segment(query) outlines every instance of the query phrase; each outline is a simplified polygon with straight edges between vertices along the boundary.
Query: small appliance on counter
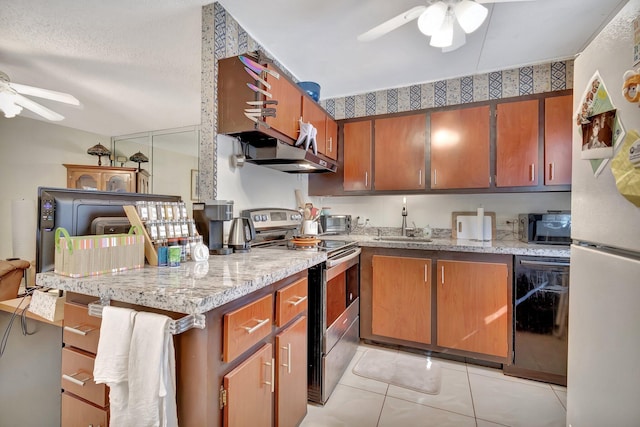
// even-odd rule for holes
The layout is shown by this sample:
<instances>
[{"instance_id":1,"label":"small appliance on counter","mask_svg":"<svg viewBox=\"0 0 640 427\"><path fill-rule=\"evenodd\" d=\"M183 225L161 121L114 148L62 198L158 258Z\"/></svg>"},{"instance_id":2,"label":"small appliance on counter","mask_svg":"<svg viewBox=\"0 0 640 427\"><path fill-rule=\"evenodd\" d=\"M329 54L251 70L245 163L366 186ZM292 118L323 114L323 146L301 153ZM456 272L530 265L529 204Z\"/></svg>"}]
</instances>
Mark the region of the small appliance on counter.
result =
<instances>
[{"instance_id":1,"label":"small appliance on counter","mask_svg":"<svg viewBox=\"0 0 640 427\"><path fill-rule=\"evenodd\" d=\"M249 217L237 217L232 220L228 241L228 246L235 252L245 253L250 251L251 245L251 241L256 238L256 231L252 219Z\"/></svg>"},{"instance_id":2,"label":"small appliance on counter","mask_svg":"<svg viewBox=\"0 0 640 427\"><path fill-rule=\"evenodd\" d=\"M224 236L223 232L224 226L224 221L229 221L233 219L233 201L217 200L211 200L205 202L193 203L193 218L195 221L197 230L203 237L203 241L209 248L210 254L225 255L232 253L232 249L224 246Z\"/></svg>"},{"instance_id":3,"label":"small appliance on counter","mask_svg":"<svg viewBox=\"0 0 640 427\"><path fill-rule=\"evenodd\" d=\"M319 218L321 229L324 234L349 234L352 229L352 215L341 215L331 214L329 215L321 215Z\"/></svg>"},{"instance_id":4,"label":"small appliance on counter","mask_svg":"<svg viewBox=\"0 0 640 427\"><path fill-rule=\"evenodd\" d=\"M536 213L520 214L518 218L519 240L526 243L565 245L570 245L572 241L571 236L571 215L570 211L547 211L547 213Z\"/></svg>"}]
</instances>

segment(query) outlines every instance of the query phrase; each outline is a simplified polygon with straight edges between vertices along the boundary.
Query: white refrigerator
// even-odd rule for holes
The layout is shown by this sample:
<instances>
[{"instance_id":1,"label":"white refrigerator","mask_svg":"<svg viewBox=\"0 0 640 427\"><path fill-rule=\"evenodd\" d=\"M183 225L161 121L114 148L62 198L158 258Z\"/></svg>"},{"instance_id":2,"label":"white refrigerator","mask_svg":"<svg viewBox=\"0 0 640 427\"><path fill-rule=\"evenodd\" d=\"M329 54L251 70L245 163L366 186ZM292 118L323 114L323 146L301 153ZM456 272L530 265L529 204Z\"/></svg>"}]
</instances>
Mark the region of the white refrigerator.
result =
<instances>
[{"instance_id":1,"label":"white refrigerator","mask_svg":"<svg viewBox=\"0 0 640 427\"><path fill-rule=\"evenodd\" d=\"M630 427L640 426L640 209L620 194L611 168L612 160L607 161L597 176L591 160L585 159L581 128L574 119L573 127L572 196L572 237L574 242L571 249L567 397L567 427L599 427L603 426ZM624 130L640 132L640 104L627 101L622 94L623 76L627 70L640 68L640 64L634 65L634 36L633 21L640 16L640 0L630 0L575 60L574 81L574 110L576 114L584 104L586 88L598 74L605 86ZM629 173L640 178L640 168L631 168ZM636 29L636 37L640 37L640 31Z\"/></svg>"}]
</instances>

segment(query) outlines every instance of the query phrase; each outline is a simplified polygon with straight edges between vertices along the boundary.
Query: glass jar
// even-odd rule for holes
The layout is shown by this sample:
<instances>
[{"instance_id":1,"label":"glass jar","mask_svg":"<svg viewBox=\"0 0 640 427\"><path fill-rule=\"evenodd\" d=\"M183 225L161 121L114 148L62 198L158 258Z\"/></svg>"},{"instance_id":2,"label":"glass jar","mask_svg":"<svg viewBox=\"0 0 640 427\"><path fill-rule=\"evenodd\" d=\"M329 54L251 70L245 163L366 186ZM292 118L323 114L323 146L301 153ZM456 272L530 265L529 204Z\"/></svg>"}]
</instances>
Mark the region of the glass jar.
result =
<instances>
[{"instance_id":1,"label":"glass jar","mask_svg":"<svg viewBox=\"0 0 640 427\"><path fill-rule=\"evenodd\" d=\"M157 221L158 219L156 202L154 201L149 201L147 202L148 214L148 219L150 220Z\"/></svg>"},{"instance_id":2,"label":"glass jar","mask_svg":"<svg viewBox=\"0 0 640 427\"><path fill-rule=\"evenodd\" d=\"M179 202L179 208L181 213L180 218L185 220L188 219L188 214L186 204L185 202Z\"/></svg>"},{"instance_id":3,"label":"glass jar","mask_svg":"<svg viewBox=\"0 0 640 427\"><path fill-rule=\"evenodd\" d=\"M156 203L157 219L161 221L167 220L166 219L165 211L164 207L164 203L162 202L158 202Z\"/></svg>"},{"instance_id":4,"label":"glass jar","mask_svg":"<svg viewBox=\"0 0 640 427\"><path fill-rule=\"evenodd\" d=\"M163 205L165 213L165 219L169 221L173 220L174 218L174 212L170 202L164 202Z\"/></svg>"},{"instance_id":5,"label":"glass jar","mask_svg":"<svg viewBox=\"0 0 640 427\"><path fill-rule=\"evenodd\" d=\"M189 236L194 237L198 236L197 228L196 227L195 220L193 219L188 219L187 222L187 224L189 232Z\"/></svg>"},{"instance_id":6,"label":"glass jar","mask_svg":"<svg viewBox=\"0 0 640 427\"><path fill-rule=\"evenodd\" d=\"M159 238L158 230L157 226L157 222L152 220L148 220L145 225L151 241L157 241Z\"/></svg>"},{"instance_id":7,"label":"glass jar","mask_svg":"<svg viewBox=\"0 0 640 427\"><path fill-rule=\"evenodd\" d=\"M158 234L158 238L162 240L168 239L167 238L167 233L165 221L159 221L157 222Z\"/></svg>"},{"instance_id":8,"label":"glass jar","mask_svg":"<svg viewBox=\"0 0 640 427\"><path fill-rule=\"evenodd\" d=\"M145 201L136 201L136 209L139 217L142 222L146 221L149 219L148 215L148 211L147 202Z\"/></svg>"}]
</instances>

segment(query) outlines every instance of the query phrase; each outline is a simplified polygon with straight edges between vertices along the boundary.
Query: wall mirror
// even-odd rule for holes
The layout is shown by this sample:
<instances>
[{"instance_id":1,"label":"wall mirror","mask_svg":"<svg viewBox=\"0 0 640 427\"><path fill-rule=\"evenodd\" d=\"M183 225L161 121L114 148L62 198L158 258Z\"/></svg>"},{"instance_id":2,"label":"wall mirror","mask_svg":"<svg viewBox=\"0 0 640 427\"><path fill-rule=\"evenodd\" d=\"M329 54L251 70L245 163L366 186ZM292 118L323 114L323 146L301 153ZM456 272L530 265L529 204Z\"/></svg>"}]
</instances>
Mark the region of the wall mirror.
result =
<instances>
[{"instance_id":1,"label":"wall mirror","mask_svg":"<svg viewBox=\"0 0 640 427\"><path fill-rule=\"evenodd\" d=\"M112 137L112 166L138 167L138 163L128 160L133 154L140 152L149 158L149 163L141 163L140 167L148 171L150 175L150 192L156 194L179 195L187 204L191 211L191 203L198 200L198 160L200 130L198 125L188 127L146 132Z\"/></svg>"}]
</instances>

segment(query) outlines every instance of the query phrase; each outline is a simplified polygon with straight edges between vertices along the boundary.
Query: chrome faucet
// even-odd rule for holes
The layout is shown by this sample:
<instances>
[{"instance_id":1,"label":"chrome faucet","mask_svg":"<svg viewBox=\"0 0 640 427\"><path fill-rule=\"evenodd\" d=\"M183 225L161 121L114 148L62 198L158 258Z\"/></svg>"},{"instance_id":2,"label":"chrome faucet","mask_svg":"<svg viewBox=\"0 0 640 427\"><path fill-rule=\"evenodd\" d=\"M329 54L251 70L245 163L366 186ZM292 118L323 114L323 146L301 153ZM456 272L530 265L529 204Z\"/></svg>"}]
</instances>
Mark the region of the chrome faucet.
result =
<instances>
[{"instance_id":1,"label":"chrome faucet","mask_svg":"<svg viewBox=\"0 0 640 427\"><path fill-rule=\"evenodd\" d=\"M406 236L407 225L406 220L407 222L407 215L408 215L406 206L403 206L402 211L402 219L401 234L402 236Z\"/></svg>"}]
</instances>

